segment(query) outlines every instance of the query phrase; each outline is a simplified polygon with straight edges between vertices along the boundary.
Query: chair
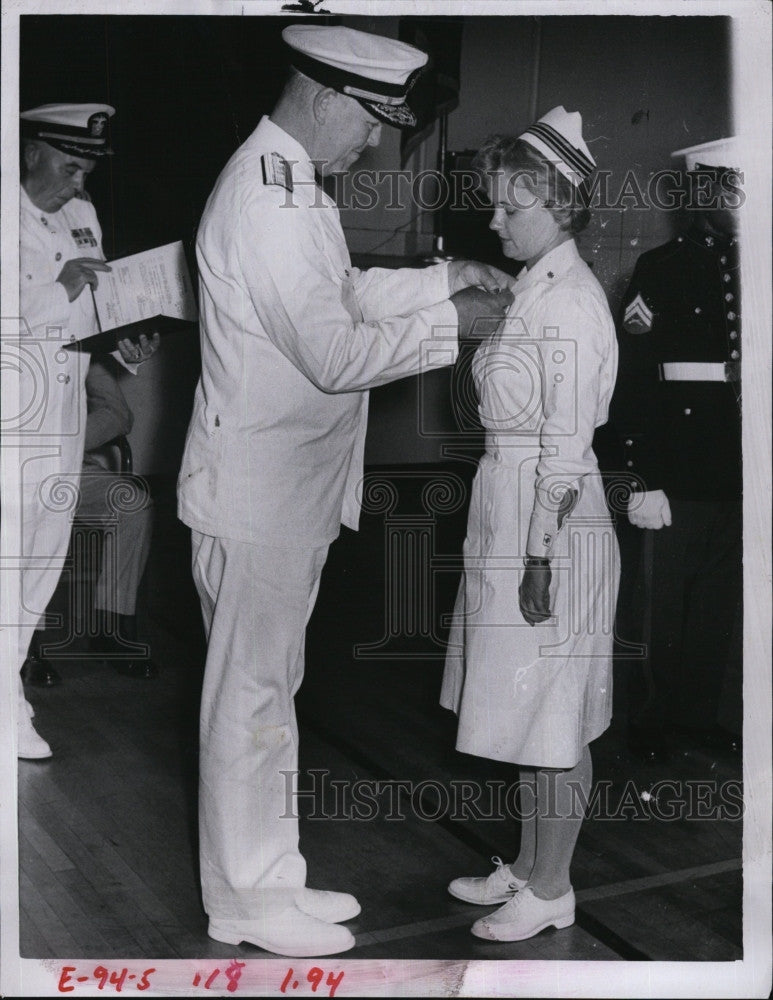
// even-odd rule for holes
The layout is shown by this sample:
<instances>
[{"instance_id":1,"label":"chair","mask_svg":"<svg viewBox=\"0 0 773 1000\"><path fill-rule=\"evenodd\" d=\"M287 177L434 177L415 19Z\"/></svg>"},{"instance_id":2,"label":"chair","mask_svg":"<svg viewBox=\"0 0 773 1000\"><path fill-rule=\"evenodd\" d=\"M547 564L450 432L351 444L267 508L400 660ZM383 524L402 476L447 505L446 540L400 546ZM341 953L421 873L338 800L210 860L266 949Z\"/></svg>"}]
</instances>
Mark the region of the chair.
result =
<instances>
[{"instance_id":1,"label":"chair","mask_svg":"<svg viewBox=\"0 0 773 1000\"><path fill-rule=\"evenodd\" d=\"M75 513L68 552L59 582L46 612L46 627L36 632L31 645L31 656L35 651L42 660L52 655L58 658L79 659L83 657L82 641L93 635L97 626L92 601L93 590L101 562L106 533L110 530L109 526L81 518ZM119 435L90 453L104 456L107 462L105 472L116 472L121 476L131 476L133 472L133 453L127 436ZM42 642L42 632L60 631L63 627L66 633L61 640Z\"/></svg>"}]
</instances>

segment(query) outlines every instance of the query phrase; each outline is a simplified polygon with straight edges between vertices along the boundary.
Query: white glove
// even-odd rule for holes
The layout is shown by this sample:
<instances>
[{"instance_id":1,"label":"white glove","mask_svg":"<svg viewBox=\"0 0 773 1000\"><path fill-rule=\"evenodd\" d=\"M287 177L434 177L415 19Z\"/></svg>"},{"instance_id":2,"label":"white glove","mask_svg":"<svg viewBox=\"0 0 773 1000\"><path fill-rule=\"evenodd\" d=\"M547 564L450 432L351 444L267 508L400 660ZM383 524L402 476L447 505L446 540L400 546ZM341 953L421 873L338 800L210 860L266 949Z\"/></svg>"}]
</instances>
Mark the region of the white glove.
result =
<instances>
[{"instance_id":1,"label":"white glove","mask_svg":"<svg viewBox=\"0 0 773 1000\"><path fill-rule=\"evenodd\" d=\"M662 490L656 490L639 493L633 493L629 499L628 508L628 515L630 523L638 528L658 530L664 526L670 526L672 522L670 506L668 499Z\"/></svg>"}]
</instances>

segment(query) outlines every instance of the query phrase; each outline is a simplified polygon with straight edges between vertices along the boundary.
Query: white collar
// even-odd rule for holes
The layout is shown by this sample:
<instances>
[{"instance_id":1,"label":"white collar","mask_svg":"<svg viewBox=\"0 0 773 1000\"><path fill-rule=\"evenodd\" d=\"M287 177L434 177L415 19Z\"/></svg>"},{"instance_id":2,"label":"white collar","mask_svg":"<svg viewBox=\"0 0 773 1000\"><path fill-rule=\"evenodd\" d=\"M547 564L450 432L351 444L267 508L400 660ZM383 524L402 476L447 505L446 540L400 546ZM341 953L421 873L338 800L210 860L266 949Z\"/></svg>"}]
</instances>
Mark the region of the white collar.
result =
<instances>
[{"instance_id":1,"label":"white collar","mask_svg":"<svg viewBox=\"0 0 773 1000\"><path fill-rule=\"evenodd\" d=\"M40 217L46 216L51 217L58 213L47 212L40 208L32 201L23 185L20 185L20 204L22 209Z\"/></svg>"},{"instance_id":2,"label":"white collar","mask_svg":"<svg viewBox=\"0 0 773 1000\"><path fill-rule=\"evenodd\" d=\"M548 252L529 269L525 267L520 271L516 279L518 283L524 282L530 285L541 280L551 282L559 279L571 269L581 258L574 239L570 238Z\"/></svg>"}]
</instances>

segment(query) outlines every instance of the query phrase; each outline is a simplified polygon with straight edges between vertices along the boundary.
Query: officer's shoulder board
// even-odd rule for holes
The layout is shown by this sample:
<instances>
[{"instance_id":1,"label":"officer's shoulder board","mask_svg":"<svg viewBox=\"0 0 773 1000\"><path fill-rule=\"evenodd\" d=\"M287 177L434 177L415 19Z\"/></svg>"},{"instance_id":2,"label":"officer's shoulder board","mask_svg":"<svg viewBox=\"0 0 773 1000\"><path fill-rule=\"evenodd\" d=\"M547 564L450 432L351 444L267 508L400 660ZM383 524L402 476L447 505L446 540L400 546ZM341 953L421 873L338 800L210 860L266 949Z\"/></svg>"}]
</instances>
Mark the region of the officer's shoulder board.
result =
<instances>
[{"instance_id":1,"label":"officer's shoulder board","mask_svg":"<svg viewBox=\"0 0 773 1000\"><path fill-rule=\"evenodd\" d=\"M264 185L277 185L283 187L289 192L293 192L293 182L291 166L279 153L274 152L262 154L261 161Z\"/></svg>"},{"instance_id":2,"label":"officer's shoulder board","mask_svg":"<svg viewBox=\"0 0 773 1000\"><path fill-rule=\"evenodd\" d=\"M630 334L637 334L649 332L652 328L653 322L653 314L642 297L638 292L625 309L623 320L623 329Z\"/></svg>"}]
</instances>

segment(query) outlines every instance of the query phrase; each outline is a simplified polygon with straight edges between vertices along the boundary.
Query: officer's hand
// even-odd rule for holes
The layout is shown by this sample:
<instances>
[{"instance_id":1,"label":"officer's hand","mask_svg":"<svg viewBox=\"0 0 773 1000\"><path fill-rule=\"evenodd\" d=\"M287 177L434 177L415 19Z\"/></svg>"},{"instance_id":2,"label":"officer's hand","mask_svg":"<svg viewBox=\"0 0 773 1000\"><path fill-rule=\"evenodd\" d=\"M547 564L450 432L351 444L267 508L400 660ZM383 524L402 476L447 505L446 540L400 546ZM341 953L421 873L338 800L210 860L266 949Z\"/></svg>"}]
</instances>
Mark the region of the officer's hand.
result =
<instances>
[{"instance_id":1,"label":"officer's hand","mask_svg":"<svg viewBox=\"0 0 773 1000\"><path fill-rule=\"evenodd\" d=\"M147 360L157 350L160 343L160 335L157 331L150 340L145 334L141 334L139 340L139 345L126 338L119 340L117 344L119 352L126 363L138 363Z\"/></svg>"},{"instance_id":2,"label":"officer's hand","mask_svg":"<svg viewBox=\"0 0 773 1000\"><path fill-rule=\"evenodd\" d=\"M480 340L490 335L496 330L513 300L512 292L507 288L495 293L489 292L475 286L470 286L453 294L450 298L456 309L458 317L460 339L471 339Z\"/></svg>"},{"instance_id":3,"label":"officer's hand","mask_svg":"<svg viewBox=\"0 0 773 1000\"><path fill-rule=\"evenodd\" d=\"M497 292L510 286L512 279L508 274L494 267L476 261L460 260L452 260L448 266L449 293L453 294L469 286L479 286L490 292Z\"/></svg>"},{"instance_id":4,"label":"officer's hand","mask_svg":"<svg viewBox=\"0 0 773 1000\"><path fill-rule=\"evenodd\" d=\"M670 505L665 493L661 490L632 493L628 505L628 514L629 520L633 525L643 529L659 529L672 523Z\"/></svg>"},{"instance_id":5,"label":"officer's hand","mask_svg":"<svg viewBox=\"0 0 773 1000\"><path fill-rule=\"evenodd\" d=\"M524 618L531 626L546 621L551 615L549 604L549 588L551 580L551 573L549 561L545 559L545 564L537 566L527 566L524 571L519 588L519 607Z\"/></svg>"},{"instance_id":6,"label":"officer's hand","mask_svg":"<svg viewBox=\"0 0 773 1000\"><path fill-rule=\"evenodd\" d=\"M96 288L99 280L97 272L108 272L112 270L108 264L100 259L83 257L68 260L55 280L63 285L67 293L70 302L74 301L81 293L88 284Z\"/></svg>"}]
</instances>

